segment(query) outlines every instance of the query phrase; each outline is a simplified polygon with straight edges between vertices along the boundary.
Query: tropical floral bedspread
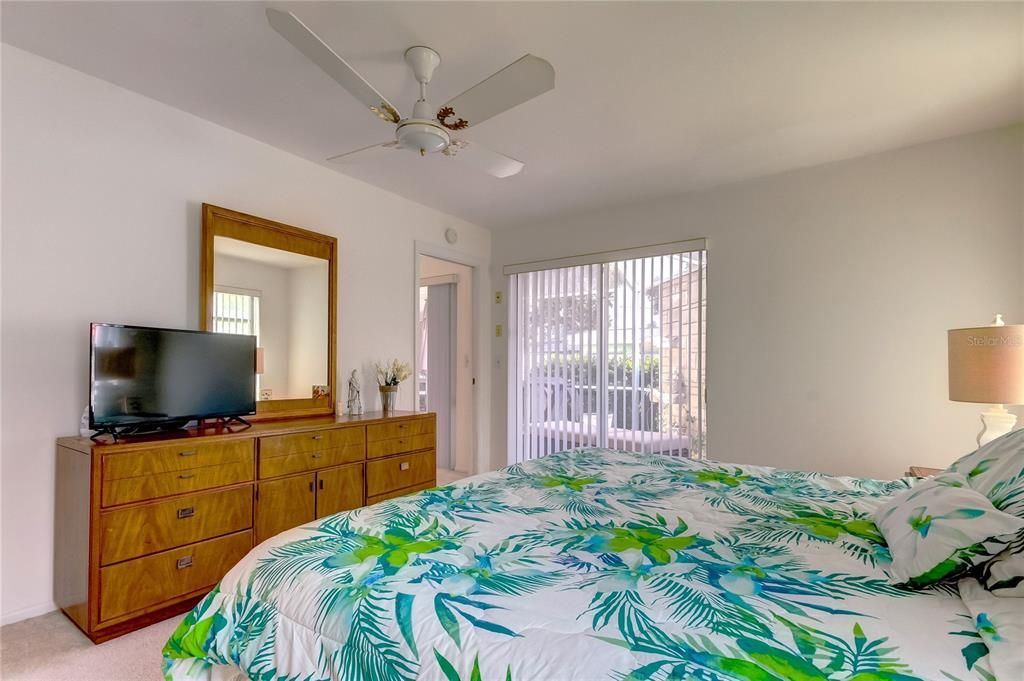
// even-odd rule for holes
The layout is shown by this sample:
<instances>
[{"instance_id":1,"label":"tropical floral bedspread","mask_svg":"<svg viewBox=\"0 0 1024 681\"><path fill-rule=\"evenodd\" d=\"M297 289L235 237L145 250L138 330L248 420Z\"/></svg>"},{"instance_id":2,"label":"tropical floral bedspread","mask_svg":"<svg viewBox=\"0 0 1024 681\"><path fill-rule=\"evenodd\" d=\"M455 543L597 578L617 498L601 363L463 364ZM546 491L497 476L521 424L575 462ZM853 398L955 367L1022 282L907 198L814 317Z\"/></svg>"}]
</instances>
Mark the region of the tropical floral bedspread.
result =
<instances>
[{"instance_id":1,"label":"tropical floral bedspread","mask_svg":"<svg viewBox=\"0 0 1024 681\"><path fill-rule=\"evenodd\" d=\"M868 514L885 498L910 482L866 480L593 449L562 453L363 509L331 516L279 535L254 549L185 619L164 648L167 679L356 680L526 681L593 680L885 681L990 679L985 646L955 589L909 592L889 585L882 569L889 554Z\"/></svg>"}]
</instances>

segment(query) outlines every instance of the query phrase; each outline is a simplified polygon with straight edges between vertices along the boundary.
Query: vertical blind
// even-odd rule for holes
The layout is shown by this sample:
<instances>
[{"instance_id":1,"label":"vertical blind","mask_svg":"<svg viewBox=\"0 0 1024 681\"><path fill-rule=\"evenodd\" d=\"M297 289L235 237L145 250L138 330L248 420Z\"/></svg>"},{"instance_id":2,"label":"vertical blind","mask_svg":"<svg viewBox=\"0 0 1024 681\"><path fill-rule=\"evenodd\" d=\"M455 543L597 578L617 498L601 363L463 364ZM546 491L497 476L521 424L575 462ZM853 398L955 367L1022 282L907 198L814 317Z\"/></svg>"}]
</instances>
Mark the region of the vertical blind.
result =
<instances>
[{"instance_id":1,"label":"vertical blind","mask_svg":"<svg viewBox=\"0 0 1024 681\"><path fill-rule=\"evenodd\" d=\"M214 290L212 319L214 332L256 336L257 347L260 345L260 304L261 296L260 291L222 287ZM263 377L261 376L262 368L257 368L256 383L256 399L260 399ZM262 366L262 360L257 359L257 367ZM258 359L262 350L257 348Z\"/></svg>"},{"instance_id":2,"label":"vertical blind","mask_svg":"<svg viewBox=\"0 0 1024 681\"><path fill-rule=\"evenodd\" d=\"M577 447L594 446L698 458L704 455L705 410L704 399L706 306L706 253L705 249L510 273L509 368L509 461L518 462Z\"/></svg>"},{"instance_id":3,"label":"vertical blind","mask_svg":"<svg viewBox=\"0 0 1024 681\"><path fill-rule=\"evenodd\" d=\"M232 290L219 290L214 290L213 307L213 330L222 333L259 336L259 306L260 298L258 292L243 292Z\"/></svg>"}]
</instances>

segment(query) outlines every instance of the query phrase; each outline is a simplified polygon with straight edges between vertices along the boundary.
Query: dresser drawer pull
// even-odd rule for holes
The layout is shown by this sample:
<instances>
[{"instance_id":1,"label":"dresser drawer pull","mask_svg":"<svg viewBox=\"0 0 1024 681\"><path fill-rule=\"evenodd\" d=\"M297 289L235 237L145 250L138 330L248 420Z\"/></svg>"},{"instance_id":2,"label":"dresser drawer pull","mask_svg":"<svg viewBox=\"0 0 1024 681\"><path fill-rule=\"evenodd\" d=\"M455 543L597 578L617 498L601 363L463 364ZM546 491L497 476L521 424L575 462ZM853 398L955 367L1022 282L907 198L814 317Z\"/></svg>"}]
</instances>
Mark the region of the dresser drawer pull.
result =
<instances>
[{"instance_id":1,"label":"dresser drawer pull","mask_svg":"<svg viewBox=\"0 0 1024 681\"><path fill-rule=\"evenodd\" d=\"M396 426L400 429L404 429L408 427L408 424L406 423L401 423Z\"/></svg>"},{"instance_id":2,"label":"dresser drawer pull","mask_svg":"<svg viewBox=\"0 0 1024 681\"><path fill-rule=\"evenodd\" d=\"M193 478L195 474L193 473L183 473L178 475L179 479L188 479Z\"/></svg>"},{"instance_id":3,"label":"dresser drawer pull","mask_svg":"<svg viewBox=\"0 0 1024 681\"><path fill-rule=\"evenodd\" d=\"M193 562L193 556L186 556L185 557L179 558L176 562L176 569L182 569L187 568L192 566Z\"/></svg>"},{"instance_id":4,"label":"dresser drawer pull","mask_svg":"<svg viewBox=\"0 0 1024 681\"><path fill-rule=\"evenodd\" d=\"M316 459L322 458L323 454L321 453L315 453L311 455L311 458Z\"/></svg>"},{"instance_id":5,"label":"dresser drawer pull","mask_svg":"<svg viewBox=\"0 0 1024 681\"><path fill-rule=\"evenodd\" d=\"M398 442L399 445L404 446L407 444L407 441L403 439L399 439Z\"/></svg>"},{"instance_id":6,"label":"dresser drawer pull","mask_svg":"<svg viewBox=\"0 0 1024 681\"><path fill-rule=\"evenodd\" d=\"M185 450L187 451L183 451L179 452L179 456L186 457L193 456L197 454L197 450Z\"/></svg>"},{"instance_id":7,"label":"dresser drawer pull","mask_svg":"<svg viewBox=\"0 0 1024 681\"><path fill-rule=\"evenodd\" d=\"M313 435L312 438L314 440L319 440L323 439L323 435Z\"/></svg>"},{"instance_id":8,"label":"dresser drawer pull","mask_svg":"<svg viewBox=\"0 0 1024 681\"><path fill-rule=\"evenodd\" d=\"M179 508L177 511L177 519L184 519L192 517L195 514L194 507L189 507Z\"/></svg>"},{"instance_id":9,"label":"dresser drawer pull","mask_svg":"<svg viewBox=\"0 0 1024 681\"><path fill-rule=\"evenodd\" d=\"M411 466L411 463L406 461L407 462L401 462L399 465L400 470L403 471L409 470Z\"/></svg>"}]
</instances>

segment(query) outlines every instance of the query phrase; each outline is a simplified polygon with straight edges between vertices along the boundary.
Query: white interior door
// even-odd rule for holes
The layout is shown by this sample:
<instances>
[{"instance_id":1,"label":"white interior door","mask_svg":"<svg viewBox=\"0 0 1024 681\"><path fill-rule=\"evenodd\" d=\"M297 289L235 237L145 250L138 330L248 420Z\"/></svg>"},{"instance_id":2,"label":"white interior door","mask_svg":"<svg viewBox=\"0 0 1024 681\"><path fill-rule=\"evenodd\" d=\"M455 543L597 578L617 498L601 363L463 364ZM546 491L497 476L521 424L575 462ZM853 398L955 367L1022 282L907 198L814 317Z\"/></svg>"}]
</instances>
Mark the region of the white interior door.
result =
<instances>
[{"instance_id":1,"label":"white interior door","mask_svg":"<svg viewBox=\"0 0 1024 681\"><path fill-rule=\"evenodd\" d=\"M453 418L455 411L456 326L457 312L456 285L451 283L426 285L425 326L426 332L423 339L425 347L426 363L425 389L427 410L437 413L436 453L438 468L453 469Z\"/></svg>"}]
</instances>

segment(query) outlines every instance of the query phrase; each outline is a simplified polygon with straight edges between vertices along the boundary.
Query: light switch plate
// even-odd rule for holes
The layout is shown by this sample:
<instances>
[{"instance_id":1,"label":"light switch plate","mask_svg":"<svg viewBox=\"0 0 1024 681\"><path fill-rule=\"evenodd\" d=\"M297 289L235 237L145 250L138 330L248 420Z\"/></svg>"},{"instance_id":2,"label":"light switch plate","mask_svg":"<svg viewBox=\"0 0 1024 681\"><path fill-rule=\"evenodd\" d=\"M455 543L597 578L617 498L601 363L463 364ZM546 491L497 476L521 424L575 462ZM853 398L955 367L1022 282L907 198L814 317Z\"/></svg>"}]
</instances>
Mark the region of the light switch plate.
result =
<instances>
[{"instance_id":1,"label":"light switch plate","mask_svg":"<svg viewBox=\"0 0 1024 681\"><path fill-rule=\"evenodd\" d=\"M501 324L497 324L495 328L495 336L500 338L503 334L503 325Z\"/></svg>"},{"instance_id":2,"label":"light switch plate","mask_svg":"<svg viewBox=\"0 0 1024 681\"><path fill-rule=\"evenodd\" d=\"M503 300L503 292L501 291L496 291L495 294L495 304L502 304Z\"/></svg>"}]
</instances>

